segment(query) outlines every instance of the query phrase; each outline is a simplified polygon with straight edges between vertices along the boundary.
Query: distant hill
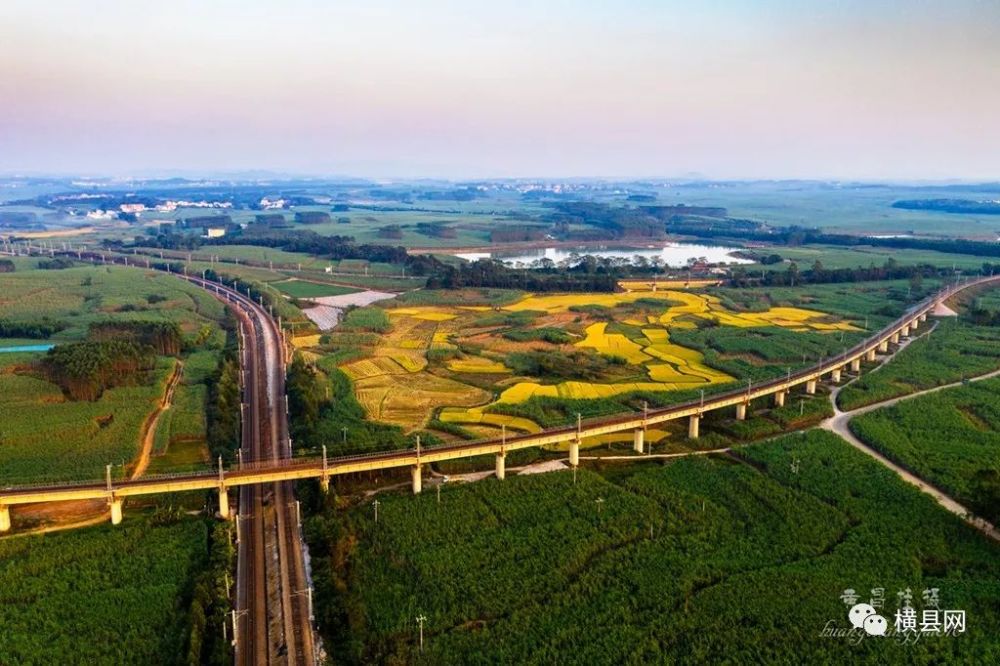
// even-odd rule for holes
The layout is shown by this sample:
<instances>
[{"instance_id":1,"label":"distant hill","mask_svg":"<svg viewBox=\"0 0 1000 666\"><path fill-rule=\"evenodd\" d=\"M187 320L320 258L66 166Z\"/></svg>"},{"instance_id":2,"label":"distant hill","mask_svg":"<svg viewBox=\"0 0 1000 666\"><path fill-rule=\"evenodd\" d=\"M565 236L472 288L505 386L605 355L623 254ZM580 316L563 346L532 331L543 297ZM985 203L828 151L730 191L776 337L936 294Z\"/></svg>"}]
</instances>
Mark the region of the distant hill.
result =
<instances>
[{"instance_id":1,"label":"distant hill","mask_svg":"<svg viewBox=\"0 0 1000 666\"><path fill-rule=\"evenodd\" d=\"M927 199L923 200L902 200L892 203L893 208L916 210L926 210L950 213L973 214L1000 215L1000 201L979 201L964 199Z\"/></svg>"}]
</instances>

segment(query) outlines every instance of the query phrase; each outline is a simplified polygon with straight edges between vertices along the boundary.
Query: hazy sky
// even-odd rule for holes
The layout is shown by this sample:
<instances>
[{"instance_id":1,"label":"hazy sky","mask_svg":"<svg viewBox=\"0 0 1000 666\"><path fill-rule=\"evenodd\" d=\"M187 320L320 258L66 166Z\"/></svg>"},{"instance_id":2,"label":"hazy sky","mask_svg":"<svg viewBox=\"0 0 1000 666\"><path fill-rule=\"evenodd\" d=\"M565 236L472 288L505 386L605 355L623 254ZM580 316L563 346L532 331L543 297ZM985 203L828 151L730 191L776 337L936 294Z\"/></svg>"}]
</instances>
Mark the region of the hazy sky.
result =
<instances>
[{"instance_id":1,"label":"hazy sky","mask_svg":"<svg viewBox=\"0 0 1000 666\"><path fill-rule=\"evenodd\" d=\"M320 174L468 177L499 176L677 176L697 172L711 177L1000 178L1000 0L670 1L547 2L264 0L135 1L3 0L0 4L0 170L121 174L162 169L209 170L267 169Z\"/></svg>"}]
</instances>

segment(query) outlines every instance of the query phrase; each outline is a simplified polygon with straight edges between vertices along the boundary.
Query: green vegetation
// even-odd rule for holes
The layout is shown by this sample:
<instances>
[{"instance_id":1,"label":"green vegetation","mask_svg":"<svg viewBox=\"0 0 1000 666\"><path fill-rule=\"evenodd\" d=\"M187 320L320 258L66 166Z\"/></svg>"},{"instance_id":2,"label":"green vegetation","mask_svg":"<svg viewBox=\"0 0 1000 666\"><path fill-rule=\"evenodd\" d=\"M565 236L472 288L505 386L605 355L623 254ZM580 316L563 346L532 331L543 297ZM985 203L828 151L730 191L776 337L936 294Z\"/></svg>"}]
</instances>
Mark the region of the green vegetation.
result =
<instances>
[{"instance_id":1,"label":"green vegetation","mask_svg":"<svg viewBox=\"0 0 1000 666\"><path fill-rule=\"evenodd\" d=\"M348 310L340 324L339 328L350 331L361 331L378 332L383 333L389 330L391 326L389 318L383 309L376 307L359 307Z\"/></svg>"},{"instance_id":2,"label":"green vegetation","mask_svg":"<svg viewBox=\"0 0 1000 666\"><path fill-rule=\"evenodd\" d=\"M54 480L103 478L105 464L114 463L116 476L124 473L120 463L127 463L136 455L142 425L150 411L160 402L175 361L161 358L151 374L153 381L140 385L115 387L105 390L98 400L71 401L65 398L57 385L36 377L0 372L0 477L3 483L18 484Z\"/></svg>"},{"instance_id":3,"label":"green vegetation","mask_svg":"<svg viewBox=\"0 0 1000 666\"><path fill-rule=\"evenodd\" d=\"M541 327L532 329L518 329L505 331L502 336L509 340L522 342L527 341L542 341L554 344L567 344L573 342L573 337L568 334L562 329L551 327Z\"/></svg>"},{"instance_id":4,"label":"green vegetation","mask_svg":"<svg viewBox=\"0 0 1000 666\"><path fill-rule=\"evenodd\" d=\"M572 379L588 380L600 378L612 366L625 366L627 361L620 357L601 355L589 350L566 353L553 350L541 352L523 352L508 354L503 362L517 374L543 378L547 380Z\"/></svg>"},{"instance_id":5,"label":"green vegetation","mask_svg":"<svg viewBox=\"0 0 1000 666\"><path fill-rule=\"evenodd\" d=\"M482 289L422 289L408 292L385 304L390 307L395 306L438 305L485 305L500 306L512 303L523 297L524 293L518 290L504 289L480 288Z\"/></svg>"},{"instance_id":6,"label":"green vegetation","mask_svg":"<svg viewBox=\"0 0 1000 666\"><path fill-rule=\"evenodd\" d=\"M43 363L43 367L50 380L59 385L71 400L97 400L106 389L116 386L139 383L138 373L146 373L154 367L156 358L151 350L141 348L129 341L116 340L103 342L83 342L60 345L50 349Z\"/></svg>"},{"instance_id":7,"label":"green vegetation","mask_svg":"<svg viewBox=\"0 0 1000 666\"><path fill-rule=\"evenodd\" d=\"M317 450L321 445L327 445L329 455L336 455L403 448L414 445L401 428L368 420L362 406L357 400L351 380L335 366L336 358L329 356L320 360L316 367L308 366L298 356L289 367L288 379L290 423L296 448Z\"/></svg>"},{"instance_id":8,"label":"green vegetation","mask_svg":"<svg viewBox=\"0 0 1000 666\"><path fill-rule=\"evenodd\" d=\"M1000 368L1000 329L973 325L963 321L945 319L939 321L933 333L926 334L911 343L888 363L871 373L864 375L844 388L838 395L838 404L843 409L848 410L978 375Z\"/></svg>"},{"instance_id":9,"label":"green vegetation","mask_svg":"<svg viewBox=\"0 0 1000 666\"><path fill-rule=\"evenodd\" d=\"M991 379L909 400L857 417L851 421L850 428L858 437L922 478L940 487L975 512L993 522L1000 521L1000 401L1000 380Z\"/></svg>"},{"instance_id":10,"label":"green vegetation","mask_svg":"<svg viewBox=\"0 0 1000 666\"><path fill-rule=\"evenodd\" d=\"M295 298L307 299L356 293L359 289L331 284L322 284L315 282L300 280L291 280L275 283L274 286L282 292Z\"/></svg>"},{"instance_id":11,"label":"green vegetation","mask_svg":"<svg viewBox=\"0 0 1000 666\"><path fill-rule=\"evenodd\" d=\"M113 464L115 476L124 475L137 452L146 418L160 403L179 357L186 367L174 395L174 405L161 416L156 433L154 454L163 454L173 440L189 443L187 457L205 457L207 396L226 338L220 323L226 322L224 306L207 293L174 277L132 268L102 266L72 268L54 272L25 269L4 278L5 295L13 297L3 303L2 320L22 333L51 333L50 342L57 344L47 355L5 354L0 361L0 480L10 484L103 477L105 464ZM238 423L229 426L227 452L238 438ZM238 393L227 408L239 415ZM233 390L239 373L234 364L230 371Z\"/></svg>"},{"instance_id":12,"label":"green vegetation","mask_svg":"<svg viewBox=\"0 0 1000 666\"><path fill-rule=\"evenodd\" d=\"M0 539L0 626L4 627L0 648L0 664L166 664L231 663L227 645L221 638L220 620L227 606L213 606L211 590L195 592L196 585L210 581L223 585L221 570L210 569L207 575L198 573L208 563L230 566L215 544L228 545L223 532L209 538L210 526L201 520L187 518L165 525L158 520L134 517L117 527L101 526L43 536ZM203 640L210 633L219 633L219 640ZM192 662L187 655L192 652L199 657ZM210 627L200 624L210 618Z\"/></svg>"},{"instance_id":13,"label":"green vegetation","mask_svg":"<svg viewBox=\"0 0 1000 666\"><path fill-rule=\"evenodd\" d=\"M368 502L346 513L331 508L307 520L317 591L318 618L332 657L340 663L406 662L429 663L554 663L568 657L585 664L729 662L836 663L866 659L887 663L988 661L999 647L1000 624L995 582L1000 573L999 548L878 464L829 433L815 432L751 446L741 452L752 464L705 458L604 468L605 472L554 473L443 487L439 504L433 495L381 495L377 525ZM845 588L857 589L865 600L873 587L885 587L890 623L897 590L910 587L918 601L923 588L939 587L944 607L966 609L971 619L965 636L906 645L887 640L850 641L819 636L828 622L847 628L846 607L838 597ZM418 653L415 617L425 615L425 652Z\"/></svg>"},{"instance_id":14,"label":"green vegetation","mask_svg":"<svg viewBox=\"0 0 1000 666\"><path fill-rule=\"evenodd\" d=\"M45 339L57 333L66 327L65 323L44 319L30 321L24 321L16 322L12 321L0 320L0 338L14 338Z\"/></svg>"}]
</instances>

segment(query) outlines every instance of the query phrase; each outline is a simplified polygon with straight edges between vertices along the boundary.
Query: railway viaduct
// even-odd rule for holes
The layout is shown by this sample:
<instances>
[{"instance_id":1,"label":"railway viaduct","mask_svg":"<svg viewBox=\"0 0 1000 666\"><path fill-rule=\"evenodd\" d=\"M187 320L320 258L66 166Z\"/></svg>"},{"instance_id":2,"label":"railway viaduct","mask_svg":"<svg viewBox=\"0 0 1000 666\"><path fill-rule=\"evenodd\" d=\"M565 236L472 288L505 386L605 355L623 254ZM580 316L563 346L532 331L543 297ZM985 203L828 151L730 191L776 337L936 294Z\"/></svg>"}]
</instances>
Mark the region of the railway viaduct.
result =
<instances>
[{"instance_id":1,"label":"railway viaduct","mask_svg":"<svg viewBox=\"0 0 1000 666\"><path fill-rule=\"evenodd\" d=\"M194 473L153 476L115 483L109 478L103 481L0 488L0 531L10 530L10 507L22 504L74 500L106 499L111 509L111 522L117 525L122 519L122 502L129 497L196 490L216 490L219 494L220 513L224 517L230 517L229 490L242 486L318 478L324 490L328 489L331 476L366 471L410 467L413 493L422 492L422 466L436 462L483 455L495 455L496 476L502 480L505 475L505 456L509 451L568 442L570 465L578 466L580 445L583 439L611 433L632 432L635 452L641 453L645 447L645 432L649 426L680 419L687 419L689 438L698 438L702 416L711 411L734 408L736 419L746 419L752 400L771 398L776 406L782 406L791 390L802 386L807 394L814 394L820 381L840 382L844 371L860 373L862 361L875 361L877 353L883 352L920 327L945 300L963 290L1000 280L999 275L965 281L945 288L910 309L901 317L845 352L782 378L755 384L670 407L645 410L641 413L578 421L575 426L550 429L535 433L456 444L329 458L325 454L321 457L260 461L225 468L220 462L218 468Z\"/></svg>"}]
</instances>

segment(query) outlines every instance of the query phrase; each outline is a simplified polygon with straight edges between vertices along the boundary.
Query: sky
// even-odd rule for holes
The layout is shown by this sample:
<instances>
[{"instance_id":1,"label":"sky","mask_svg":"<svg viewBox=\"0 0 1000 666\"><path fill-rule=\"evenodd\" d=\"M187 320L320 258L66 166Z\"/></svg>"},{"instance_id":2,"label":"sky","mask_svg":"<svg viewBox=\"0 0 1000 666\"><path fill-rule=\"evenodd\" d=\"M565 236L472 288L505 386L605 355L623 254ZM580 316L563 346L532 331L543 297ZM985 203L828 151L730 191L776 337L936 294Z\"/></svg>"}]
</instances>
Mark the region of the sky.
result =
<instances>
[{"instance_id":1,"label":"sky","mask_svg":"<svg viewBox=\"0 0 1000 666\"><path fill-rule=\"evenodd\" d=\"M413 178L558 177L645 177L900 179L999 179L1000 170L1000 0L769 0L498 2L459 1L185 0L3 0L0 4L0 172L106 175L262 170L299 174Z\"/></svg>"}]
</instances>

